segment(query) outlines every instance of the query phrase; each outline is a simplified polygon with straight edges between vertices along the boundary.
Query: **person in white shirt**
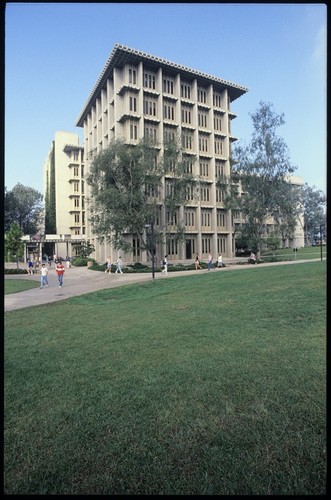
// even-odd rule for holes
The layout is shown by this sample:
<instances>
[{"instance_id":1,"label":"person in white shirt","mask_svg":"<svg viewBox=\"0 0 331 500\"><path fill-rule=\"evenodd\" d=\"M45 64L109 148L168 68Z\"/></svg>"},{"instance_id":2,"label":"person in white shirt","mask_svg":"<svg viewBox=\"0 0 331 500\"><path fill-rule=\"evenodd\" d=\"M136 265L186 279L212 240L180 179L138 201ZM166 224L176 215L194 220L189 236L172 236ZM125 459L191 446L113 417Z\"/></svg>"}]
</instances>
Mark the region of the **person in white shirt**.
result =
<instances>
[{"instance_id":1,"label":"person in white shirt","mask_svg":"<svg viewBox=\"0 0 331 500\"><path fill-rule=\"evenodd\" d=\"M163 260L163 268L162 273L163 273L167 274L167 267L168 265L167 256L166 254Z\"/></svg>"},{"instance_id":2,"label":"person in white shirt","mask_svg":"<svg viewBox=\"0 0 331 500\"><path fill-rule=\"evenodd\" d=\"M45 286L49 287L48 282L48 270L45 264L42 264L40 271L41 277L40 288L42 288Z\"/></svg>"}]
</instances>

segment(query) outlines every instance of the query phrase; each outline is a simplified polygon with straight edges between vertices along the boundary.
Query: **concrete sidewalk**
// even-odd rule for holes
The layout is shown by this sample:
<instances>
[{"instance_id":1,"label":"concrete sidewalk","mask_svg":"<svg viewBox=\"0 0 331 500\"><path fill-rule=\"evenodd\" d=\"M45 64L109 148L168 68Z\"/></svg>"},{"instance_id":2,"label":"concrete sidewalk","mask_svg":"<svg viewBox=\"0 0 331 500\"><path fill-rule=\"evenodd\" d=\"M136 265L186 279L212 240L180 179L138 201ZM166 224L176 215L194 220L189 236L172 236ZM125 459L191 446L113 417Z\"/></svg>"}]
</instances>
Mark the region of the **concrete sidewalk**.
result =
<instances>
[{"instance_id":1,"label":"concrete sidewalk","mask_svg":"<svg viewBox=\"0 0 331 500\"><path fill-rule=\"evenodd\" d=\"M110 274L91 270L86 267L74 267L65 270L64 278L63 282L64 286L59 289L55 268L50 267L48 277L49 287L41 289L39 287L26 291L5 295L5 312L23 308L45 304L97 291L126 285L136 283L152 281L152 273L122 274ZM305 262L312 262L312 260L299 260L269 263L263 263L253 266L245 263L238 266L238 262L243 262L243 259L225 261L226 268L214 271L220 273L248 268L255 269L268 266L295 264L299 264ZM175 278L179 276L189 276L195 274L207 273L208 271L204 269L200 270L170 272L166 275L159 272L155 274L155 280ZM40 274L31 275L23 274L25 275L5 275L5 279L17 279L32 280L40 282ZM313 259L314 262L320 259Z\"/></svg>"}]
</instances>

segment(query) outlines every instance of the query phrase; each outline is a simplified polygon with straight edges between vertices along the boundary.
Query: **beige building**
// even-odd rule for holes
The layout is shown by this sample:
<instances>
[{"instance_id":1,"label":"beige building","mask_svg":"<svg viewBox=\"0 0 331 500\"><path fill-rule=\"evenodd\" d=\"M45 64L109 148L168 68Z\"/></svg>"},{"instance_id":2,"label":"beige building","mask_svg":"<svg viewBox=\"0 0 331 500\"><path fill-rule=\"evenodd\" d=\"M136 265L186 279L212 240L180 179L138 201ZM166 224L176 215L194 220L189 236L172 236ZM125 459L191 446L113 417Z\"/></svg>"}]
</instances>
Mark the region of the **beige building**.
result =
<instances>
[{"instance_id":1,"label":"beige building","mask_svg":"<svg viewBox=\"0 0 331 500\"><path fill-rule=\"evenodd\" d=\"M86 239L85 191L84 168L84 155L83 146L79 144L79 136L74 133L58 131L55 136L45 162L43 171L44 177L45 215L46 213L44 247L46 243L46 253L50 254L49 248L53 247L53 253L62 258L75 256L78 244Z\"/></svg>"},{"instance_id":2,"label":"beige building","mask_svg":"<svg viewBox=\"0 0 331 500\"><path fill-rule=\"evenodd\" d=\"M165 138L177 135L183 138L183 153L186 157L192 173L200 182L198 196L187 196L187 205L179 210L179 218L185 223L186 241L178 244L172 237L157 249L158 258L167 253L170 261L182 261L194 258L195 252L205 259L210 251L215 258L220 251L225 256L232 256L234 252L233 220L230 213L224 210L222 190L215 185L219 177L230 174L230 155L232 142L237 139L232 132L232 120L237 116L231 110L231 102L248 92L245 87L121 45L115 45L77 121L77 126L84 128L85 167L88 172L90 158L108 146L112 139L122 137L129 144L136 144L143 136L150 135L159 143L159 154L162 155L162 145ZM100 243L87 225L87 237L96 248L95 258L102 263L110 254L114 260L119 255L104 243ZM146 261L146 255L137 253L123 256L123 251L122 256L126 262Z\"/></svg>"}]
</instances>

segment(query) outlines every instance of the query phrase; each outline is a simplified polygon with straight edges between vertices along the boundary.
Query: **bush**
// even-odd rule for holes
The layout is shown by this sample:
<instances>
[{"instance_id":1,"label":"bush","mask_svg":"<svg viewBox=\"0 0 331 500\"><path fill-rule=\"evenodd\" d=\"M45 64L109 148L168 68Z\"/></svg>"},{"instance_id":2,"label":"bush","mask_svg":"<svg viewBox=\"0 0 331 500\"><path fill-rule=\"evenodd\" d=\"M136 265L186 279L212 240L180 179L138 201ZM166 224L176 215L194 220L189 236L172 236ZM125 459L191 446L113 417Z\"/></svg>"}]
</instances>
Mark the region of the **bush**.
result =
<instances>
[{"instance_id":1,"label":"bush","mask_svg":"<svg viewBox=\"0 0 331 500\"><path fill-rule=\"evenodd\" d=\"M94 259L87 257L77 257L71 261L71 264L76 267L80 267L87 266L87 262L90 261L94 262L93 263L94 266L96 262L95 259Z\"/></svg>"},{"instance_id":2,"label":"bush","mask_svg":"<svg viewBox=\"0 0 331 500\"><path fill-rule=\"evenodd\" d=\"M5 269L7 268L4 269L4 274L27 274L27 271L19 268L20 269L14 268Z\"/></svg>"}]
</instances>

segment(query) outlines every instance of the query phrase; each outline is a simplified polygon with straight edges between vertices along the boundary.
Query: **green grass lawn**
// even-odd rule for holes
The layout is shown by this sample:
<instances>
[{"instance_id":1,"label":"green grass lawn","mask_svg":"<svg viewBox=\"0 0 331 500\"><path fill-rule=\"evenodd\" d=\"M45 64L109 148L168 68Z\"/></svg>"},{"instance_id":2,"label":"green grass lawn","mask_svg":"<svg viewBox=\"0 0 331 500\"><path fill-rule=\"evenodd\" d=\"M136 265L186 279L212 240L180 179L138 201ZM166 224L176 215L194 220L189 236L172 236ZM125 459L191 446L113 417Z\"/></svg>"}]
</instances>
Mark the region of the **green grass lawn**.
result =
<instances>
[{"instance_id":1,"label":"green grass lawn","mask_svg":"<svg viewBox=\"0 0 331 500\"><path fill-rule=\"evenodd\" d=\"M308 259L312 259L321 258L321 246L307 247L299 248L297 252L294 252L292 248L279 249L274 252L268 250L261 252L261 258L264 259L267 257L272 257L274 254L277 260L291 260ZM322 245L322 260L326 259L327 253L327 247Z\"/></svg>"},{"instance_id":2,"label":"green grass lawn","mask_svg":"<svg viewBox=\"0 0 331 500\"><path fill-rule=\"evenodd\" d=\"M4 483L7 494L50 494L287 495L323 495L326 488L326 262L312 262L291 266L253 267L235 271L198 274L104 290L59 302L5 313L5 375Z\"/></svg>"},{"instance_id":3,"label":"green grass lawn","mask_svg":"<svg viewBox=\"0 0 331 500\"><path fill-rule=\"evenodd\" d=\"M32 281L16 279L6 279L8 280L4 280L4 290L5 294L8 294L20 292L28 290L35 288L38 288L40 285L39 281Z\"/></svg>"}]
</instances>

